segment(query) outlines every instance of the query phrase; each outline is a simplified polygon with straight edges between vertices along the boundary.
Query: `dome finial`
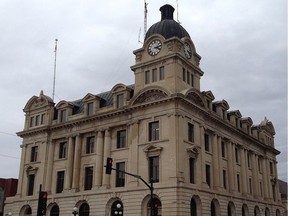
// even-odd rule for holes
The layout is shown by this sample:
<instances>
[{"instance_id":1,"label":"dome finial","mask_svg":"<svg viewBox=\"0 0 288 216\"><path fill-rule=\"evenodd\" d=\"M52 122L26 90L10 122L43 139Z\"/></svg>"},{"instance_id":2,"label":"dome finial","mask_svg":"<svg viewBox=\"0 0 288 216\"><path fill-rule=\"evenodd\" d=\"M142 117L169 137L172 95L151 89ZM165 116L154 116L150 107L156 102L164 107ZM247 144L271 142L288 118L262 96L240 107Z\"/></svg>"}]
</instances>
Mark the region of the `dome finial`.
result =
<instances>
[{"instance_id":1,"label":"dome finial","mask_svg":"<svg viewBox=\"0 0 288 216\"><path fill-rule=\"evenodd\" d=\"M161 14L161 21L165 19L172 19L173 21L173 14L175 9L171 6L171 5L167 4L165 5L160 8Z\"/></svg>"}]
</instances>

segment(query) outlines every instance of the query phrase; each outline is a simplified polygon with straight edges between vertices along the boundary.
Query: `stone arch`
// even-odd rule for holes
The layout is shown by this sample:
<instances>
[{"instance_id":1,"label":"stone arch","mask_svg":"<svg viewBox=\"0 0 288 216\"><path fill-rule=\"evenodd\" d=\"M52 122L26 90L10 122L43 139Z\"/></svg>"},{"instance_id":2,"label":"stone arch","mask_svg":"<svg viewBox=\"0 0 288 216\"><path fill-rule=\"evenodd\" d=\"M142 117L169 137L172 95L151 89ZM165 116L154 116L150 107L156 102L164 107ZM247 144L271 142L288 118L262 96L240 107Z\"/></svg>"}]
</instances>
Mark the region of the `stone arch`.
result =
<instances>
[{"instance_id":1,"label":"stone arch","mask_svg":"<svg viewBox=\"0 0 288 216\"><path fill-rule=\"evenodd\" d=\"M210 210L211 216L218 216L222 215L220 213L220 205L218 200L217 199L213 199L211 202L210 206Z\"/></svg>"},{"instance_id":2,"label":"stone arch","mask_svg":"<svg viewBox=\"0 0 288 216\"><path fill-rule=\"evenodd\" d=\"M182 93L185 95L185 98L199 106L204 107L205 107L205 104L201 95L199 91L194 88L191 88L186 91Z\"/></svg>"},{"instance_id":3,"label":"stone arch","mask_svg":"<svg viewBox=\"0 0 288 216\"><path fill-rule=\"evenodd\" d=\"M157 86L151 86L146 88L145 88L138 92L134 97L135 98L131 100L130 104L133 105L138 104L155 101L168 97L170 94L167 90L161 87Z\"/></svg>"},{"instance_id":4,"label":"stone arch","mask_svg":"<svg viewBox=\"0 0 288 216\"><path fill-rule=\"evenodd\" d=\"M280 216L280 210L278 208L276 211L276 216Z\"/></svg>"},{"instance_id":5,"label":"stone arch","mask_svg":"<svg viewBox=\"0 0 288 216\"><path fill-rule=\"evenodd\" d=\"M142 210L141 215L144 216L150 216L151 207L150 204L151 197L152 196L148 195L142 200L141 207ZM158 210L158 214L161 215L162 215L162 203L160 199L157 195L154 194L153 197L153 206L155 206L156 205Z\"/></svg>"},{"instance_id":6,"label":"stone arch","mask_svg":"<svg viewBox=\"0 0 288 216\"><path fill-rule=\"evenodd\" d=\"M242 216L248 216L249 214L248 208L247 204L243 204L242 207Z\"/></svg>"},{"instance_id":7,"label":"stone arch","mask_svg":"<svg viewBox=\"0 0 288 216\"><path fill-rule=\"evenodd\" d=\"M32 210L30 206L31 205L24 205L20 210L19 215L22 216L31 216L32 214Z\"/></svg>"},{"instance_id":8,"label":"stone arch","mask_svg":"<svg viewBox=\"0 0 288 216\"><path fill-rule=\"evenodd\" d=\"M193 216L201 216L202 214L202 205L200 197L196 195L195 195L191 198L190 207L190 215Z\"/></svg>"}]
</instances>

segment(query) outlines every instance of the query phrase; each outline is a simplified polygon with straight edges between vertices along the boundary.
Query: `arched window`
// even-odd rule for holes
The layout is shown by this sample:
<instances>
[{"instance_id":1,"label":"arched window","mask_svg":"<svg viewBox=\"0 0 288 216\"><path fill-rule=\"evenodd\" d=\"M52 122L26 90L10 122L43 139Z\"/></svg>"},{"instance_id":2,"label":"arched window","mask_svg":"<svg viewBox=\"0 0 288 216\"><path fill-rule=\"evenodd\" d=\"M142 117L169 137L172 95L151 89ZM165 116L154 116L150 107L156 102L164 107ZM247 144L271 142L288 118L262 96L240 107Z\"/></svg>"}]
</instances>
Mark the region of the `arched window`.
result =
<instances>
[{"instance_id":1,"label":"arched window","mask_svg":"<svg viewBox=\"0 0 288 216\"><path fill-rule=\"evenodd\" d=\"M157 198L155 198L157 197L153 198L153 203L154 211L157 212L157 215L160 216L162 215L162 206L161 201ZM146 215L150 215L151 209L151 204L150 199L148 203L147 213L149 213Z\"/></svg>"},{"instance_id":2,"label":"arched window","mask_svg":"<svg viewBox=\"0 0 288 216\"><path fill-rule=\"evenodd\" d=\"M248 208L246 204L243 204L242 207L242 216L248 216Z\"/></svg>"},{"instance_id":3,"label":"arched window","mask_svg":"<svg viewBox=\"0 0 288 216\"><path fill-rule=\"evenodd\" d=\"M254 211L254 216L260 216L260 210L258 206L255 206Z\"/></svg>"},{"instance_id":4,"label":"arched window","mask_svg":"<svg viewBox=\"0 0 288 216\"><path fill-rule=\"evenodd\" d=\"M90 208L88 204L87 203L83 203L80 207L79 210L79 216L89 216Z\"/></svg>"},{"instance_id":5,"label":"arched window","mask_svg":"<svg viewBox=\"0 0 288 216\"><path fill-rule=\"evenodd\" d=\"M197 205L195 199L192 198L191 201L190 206L191 212L191 216L197 216Z\"/></svg>"},{"instance_id":6,"label":"arched window","mask_svg":"<svg viewBox=\"0 0 288 216\"><path fill-rule=\"evenodd\" d=\"M270 211L268 207L266 207L265 210L265 216L270 216Z\"/></svg>"},{"instance_id":7,"label":"arched window","mask_svg":"<svg viewBox=\"0 0 288 216\"><path fill-rule=\"evenodd\" d=\"M216 216L216 207L214 202L212 200L210 208L211 214L211 216Z\"/></svg>"},{"instance_id":8,"label":"arched window","mask_svg":"<svg viewBox=\"0 0 288 216\"><path fill-rule=\"evenodd\" d=\"M24 216L28 216L32 215L32 210L30 206L25 210L24 215Z\"/></svg>"},{"instance_id":9,"label":"arched window","mask_svg":"<svg viewBox=\"0 0 288 216\"><path fill-rule=\"evenodd\" d=\"M235 207L234 203L230 201L228 204L227 209L228 216L232 216L235 215Z\"/></svg>"},{"instance_id":10,"label":"arched window","mask_svg":"<svg viewBox=\"0 0 288 216\"><path fill-rule=\"evenodd\" d=\"M124 210L123 203L120 201L118 200L114 202L113 203L111 207L111 216L115 216L122 215L124 214Z\"/></svg>"},{"instance_id":11,"label":"arched window","mask_svg":"<svg viewBox=\"0 0 288 216\"><path fill-rule=\"evenodd\" d=\"M59 216L59 209L58 205L54 205L51 209L50 214L50 216Z\"/></svg>"},{"instance_id":12,"label":"arched window","mask_svg":"<svg viewBox=\"0 0 288 216\"><path fill-rule=\"evenodd\" d=\"M280 210L278 208L276 211L276 216L280 216Z\"/></svg>"}]
</instances>

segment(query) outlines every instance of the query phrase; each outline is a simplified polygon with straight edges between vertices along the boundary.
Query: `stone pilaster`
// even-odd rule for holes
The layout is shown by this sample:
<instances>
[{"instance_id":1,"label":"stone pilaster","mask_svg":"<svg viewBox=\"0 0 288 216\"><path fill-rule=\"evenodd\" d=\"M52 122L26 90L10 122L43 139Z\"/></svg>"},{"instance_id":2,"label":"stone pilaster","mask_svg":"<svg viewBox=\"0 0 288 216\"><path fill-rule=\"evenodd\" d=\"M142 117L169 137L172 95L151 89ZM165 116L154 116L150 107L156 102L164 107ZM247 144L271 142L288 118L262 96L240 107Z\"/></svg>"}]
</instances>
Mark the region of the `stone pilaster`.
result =
<instances>
[{"instance_id":1,"label":"stone pilaster","mask_svg":"<svg viewBox=\"0 0 288 216\"><path fill-rule=\"evenodd\" d=\"M81 136L82 135L78 134L75 139L75 146L74 161L73 170L74 168L73 177L72 187L75 191L79 191L79 183L81 160L81 150L82 145L81 140L82 142Z\"/></svg>"},{"instance_id":2,"label":"stone pilaster","mask_svg":"<svg viewBox=\"0 0 288 216\"><path fill-rule=\"evenodd\" d=\"M102 184L103 168L103 161L106 161L106 159L107 158L103 157L103 152L104 144L103 133L102 131L98 131L97 133L96 144L96 167L94 185L96 187L100 187Z\"/></svg>"},{"instance_id":3,"label":"stone pilaster","mask_svg":"<svg viewBox=\"0 0 288 216\"><path fill-rule=\"evenodd\" d=\"M50 193L52 192L51 183L52 185L53 168L54 158L55 144L56 146L55 140L51 140L53 141L50 141L48 151L48 157L47 166L46 183L46 188L45 188L48 193Z\"/></svg>"},{"instance_id":4,"label":"stone pilaster","mask_svg":"<svg viewBox=\"0 0 288 216\"><path fill-rule=\"evenodd\" d=\"M242 194L247 194L248 190L247 192L247 186L248 182L246 181L248 181L247 174L248 167L246 163L245 156L245 150L244 148L240 148L240 155L241 171L241 180L242 190Z\"/></svg>"},{"instance_id":5,"label":"stone pilaster","mask_svg":"<svg viewBox=\"0 0 288 216\"><path fill-rule=\"evenodd\" d=\"M228 163L228 180L229 186L229 190L232 194L235 190L235 168L234 166L235 164L233 150L233 145L230 140L228 143L227 149L228 151L227 150L228 155L227 153Z\"/></svg>"},{"instance_id":6,"label":"stone pilaster","mask_svg":"<svg viewBox=\"0 0 288 216\"><path fill-rule=\"evenodd\" d=\"M67 190L70 190L72 186L73 169L73 165L74 149L74 139L71 135L68 139L68 150L67 159L66 172L65 183L65 187L63 187Z\"/></svg>"},{"instance_id":7,"label":"stone pilaster","mask_svg":"<svg viewBox=\"0 0 288 216\"><path fill-rule=\"evenodd\" d=\"M110 157L111 153L111 134L109 129L107 129L105 130L104 143L104 152L103 163L106 163L107 157ZM105 168L102 173L103 173L102 186L106 187L104 188L109 188L110 186L110 175L107 175L105 172Z\"/></svg>"},{"instance_id":8,"label":"stone pilaster","mask_svg":"<svg viewBox=\"0 0 288 216\"><path fill-rule=\"evenodd\" d=\"M212 148L213 158L212 156L213 164L213 188L217 190L218 190L220 186L219 181L220 172L219 167L219 159L218 161L219 156L218 149L218 144L217 135L215 132L212 136Z\"/></svg>"}]
</instances>

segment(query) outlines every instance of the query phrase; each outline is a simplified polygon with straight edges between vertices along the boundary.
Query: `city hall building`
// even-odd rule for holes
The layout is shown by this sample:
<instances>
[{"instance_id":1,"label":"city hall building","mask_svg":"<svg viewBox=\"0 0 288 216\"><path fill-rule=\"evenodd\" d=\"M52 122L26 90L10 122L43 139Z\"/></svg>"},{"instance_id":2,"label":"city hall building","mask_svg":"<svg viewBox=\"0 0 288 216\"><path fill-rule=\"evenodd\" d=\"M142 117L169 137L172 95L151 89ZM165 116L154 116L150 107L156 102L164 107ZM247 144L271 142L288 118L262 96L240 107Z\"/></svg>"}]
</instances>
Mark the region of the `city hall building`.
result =
<instances>
[{"instance_id":1,"label":"city hall building","mask_svg":"<svg viewBox=\"0 0 288 216\"><path fill-rule=\"evenodd\" d=\"M272 122L265 118L255 125L250 117L242 117L240 110L229 110L229 103L224 100L216 101L213 92L201 90L200 85L203 72L199 66L201 57L197 52L189 34L179 23L173 20L174 7L165 5L160 8L162 19L149 28L142 47L134 51L135 63L131 68L135 77L135 83L130 85L117 84L108 91L98 94L88 93L84 98L67 101L63 100L56 104L41 91L40 95L31 97L24 107L25 119L24 130L16 134L23 139L17 196L6 199L5 214L20 215L36 215L40 183L43 190L48 192L47 215L71 215L73 210L78 215L109 216L119 215L142 216L150 216L150 190L140 179L114 170L109 176L105 172L106 158L113 158L113 168L140 176L149 184L153 182L153 203L158 207L158 215L166 216L239 215L245 216L252 215L283 215L284 209L281 203L281 197L278 184L276 155L280 153L275 147L274 138L275 132Z\"/></svg>"}]
</instances>

